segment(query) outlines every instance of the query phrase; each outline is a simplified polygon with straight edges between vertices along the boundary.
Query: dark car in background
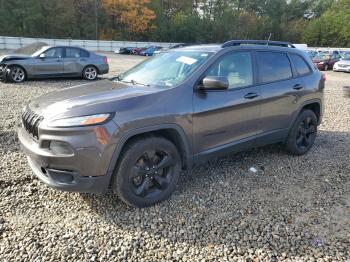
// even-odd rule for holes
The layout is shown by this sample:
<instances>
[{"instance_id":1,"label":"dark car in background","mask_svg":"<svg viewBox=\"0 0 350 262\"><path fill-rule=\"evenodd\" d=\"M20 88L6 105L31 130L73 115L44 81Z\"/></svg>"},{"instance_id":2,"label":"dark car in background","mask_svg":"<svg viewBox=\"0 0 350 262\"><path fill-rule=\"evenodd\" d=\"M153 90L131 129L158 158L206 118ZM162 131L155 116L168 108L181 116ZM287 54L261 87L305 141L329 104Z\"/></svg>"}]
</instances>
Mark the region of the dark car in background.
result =
<instances>
[{"instance_id":1,"label":"dark car in background","mask_svg":"<svg viewBox=\"0 0 350 262\"><path fill-rule=\"evenodd\" d=\"M152 46L150 47L149 47L146 49L140 52L140 55L145 56L153 56L155 52L160 50L164 47L158 46Z\"/></svg>"},{"instance_id":2,"label":"dark car in background","mask_svg":"<svg viewBox=\"0 0 350 262\"><path fill-rule=\"evenodd\" d=\"M340 54L337 52L320 52L320 53L313 57L312 60L315 65L318 69L323 71L332 70L335 63L339 61L341 58Z\"/></svg>"},{"instance_id":3,"label":"dark car in background","mask_svg":"<svg viewBox=\"0 0 350 262\"><path fill-rule=\"evenodd\" d=\"M134 47L122 47L115 51L115 53L120 54L132 54L134 49L136 48Z\"/></svg>"},{"instance_id":4,"label":"dark car in background","mask_svg":"<svg viewBox=\"0 0 350 262\"><path fill-rule=\"evenodd\" d=\"M139 207L152 205L169 197L176 187L181 172L192 169L194 163L198 163L220 155L274 143L282 143L291 154L298 155L306 154L314 144L323 113L323 94L325 77L313 65L306 52L290 47L288 43L268 41L230 41L220 45L205 45L174 49L144 61L116 78L83 85L47 94L32 101L25 107L22 117L23 126L18 130L19 141L36 176L44 182L57 189L81 192L104 192L110 188L126 203Z\"/></svg>"},{"instance_id":5,"label":"dark car in background","mask_svg":"<svg viewBox=\"0 0 350 262\"><path fill-rule=\"evenodd\" d=\"M20 54L6 55L0 58L0 71L4 72L2 75L4 80L18 83L28 79L58 77L82 77L87 80L95 80L100 75L108 73L109 69L108 61L106 56L102 56L78 47L64 46L44 46L31 55L18 55Z\"/></svg>"}]
</instances>

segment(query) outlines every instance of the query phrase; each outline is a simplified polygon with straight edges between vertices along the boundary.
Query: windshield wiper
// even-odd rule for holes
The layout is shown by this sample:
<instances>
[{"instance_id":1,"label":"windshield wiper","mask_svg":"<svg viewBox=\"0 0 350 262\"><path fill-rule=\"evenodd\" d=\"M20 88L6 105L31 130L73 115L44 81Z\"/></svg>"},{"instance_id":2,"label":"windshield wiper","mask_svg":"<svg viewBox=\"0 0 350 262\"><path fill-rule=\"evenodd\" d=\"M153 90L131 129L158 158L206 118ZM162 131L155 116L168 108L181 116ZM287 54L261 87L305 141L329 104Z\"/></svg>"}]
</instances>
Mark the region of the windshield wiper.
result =
<instances>
[{"instance_id":1,"label":"windshield wiper","mask_svg":"<svg viewBox=\"0 0 350 262\"><path fill-rule=\"evenodd\" d=\"M147 84L139 82L138 82L135 80L131 80L129 81L121 79L118 75L118 77L116 77L116 80L120 82L127 83L134 85L140 85L149 87L150 85L151 84Z\"/></svg>"}]
</instances>

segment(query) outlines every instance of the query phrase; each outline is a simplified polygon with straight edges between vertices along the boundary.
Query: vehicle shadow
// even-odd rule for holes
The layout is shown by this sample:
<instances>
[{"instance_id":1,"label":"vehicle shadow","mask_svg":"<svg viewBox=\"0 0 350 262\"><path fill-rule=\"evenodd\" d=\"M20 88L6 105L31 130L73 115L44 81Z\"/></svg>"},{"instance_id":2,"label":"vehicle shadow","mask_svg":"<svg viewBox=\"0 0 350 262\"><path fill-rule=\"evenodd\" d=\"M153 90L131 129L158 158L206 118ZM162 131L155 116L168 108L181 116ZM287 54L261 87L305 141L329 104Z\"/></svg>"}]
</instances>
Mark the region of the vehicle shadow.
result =
<instances>
[{"instance_id":1,"label":"vehicle shadow","mask_svg":"<svg viewBox=\"0 0 350 262\"><path fill-rule=\"evenodd\" d=\"M350 198L350 191L345 189L350 186L349 166L350 144L350 133L321 130L312 150L306 156L291 156L279 145L273 145L215 159L195 167L191 175L183 175L176 190L170 199L152 207L141 209L129 207L123 203L112 193L102 196L85 194L81 196L96 214L115 230L141 231L153 239L159 239L171 245L192 247L209 250L216 244L242 251L262 249L274 254L304 255L308 252L320 252L333 257L335 250L328 249L327 243L346 241L346 228L350 225L347 221L347 207L344 198ZM255 168L256 172L250 171L251 166ZM322 246L317 240L322 239ZM345 234L339 233L342 229Z\"/></svg>"}]
</instances>

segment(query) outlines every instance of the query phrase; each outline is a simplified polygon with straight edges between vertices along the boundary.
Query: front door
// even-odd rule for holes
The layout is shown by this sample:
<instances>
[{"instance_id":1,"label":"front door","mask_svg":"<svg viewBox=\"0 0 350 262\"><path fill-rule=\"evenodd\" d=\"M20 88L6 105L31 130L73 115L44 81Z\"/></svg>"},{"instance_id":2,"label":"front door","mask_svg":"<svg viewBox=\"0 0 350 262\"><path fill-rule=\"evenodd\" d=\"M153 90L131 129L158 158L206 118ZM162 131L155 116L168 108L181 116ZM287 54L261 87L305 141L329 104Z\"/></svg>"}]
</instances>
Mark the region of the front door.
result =
<instances>
[{"instance_id":1,"label":"front door","mask_svg":"<svg viewBox=\"0 0 350 262\"><path fill-rule=\"evenodd\" d=\"M58 76L63 74L63 50L65 50L61 47L54 47L56 48L51 48L45 51L43 54L45 54L45 57L38 57L36 60L34 67L35 72L34 73L35 76L43 77L48 76Z\"/></svg>"},{"instance_id":2,"label":"front door","mask_svg":"<svg viewBox=\"0 0 350 262\"><path fill-rule=\"evenodd\" d=\"M193 104L194 104L193 126L194 138L194 153L198 154L226 147L227 146L246 141L253 142L258 129L259 109L260 111L259 98L259 87L254 85L254 76L253 57L250 51L238 51L223 55L207 71L204 76L219 76L226 77L229 82L229 88L226 90L214 91L195 91Z\"/></svg>"}]
</instances>

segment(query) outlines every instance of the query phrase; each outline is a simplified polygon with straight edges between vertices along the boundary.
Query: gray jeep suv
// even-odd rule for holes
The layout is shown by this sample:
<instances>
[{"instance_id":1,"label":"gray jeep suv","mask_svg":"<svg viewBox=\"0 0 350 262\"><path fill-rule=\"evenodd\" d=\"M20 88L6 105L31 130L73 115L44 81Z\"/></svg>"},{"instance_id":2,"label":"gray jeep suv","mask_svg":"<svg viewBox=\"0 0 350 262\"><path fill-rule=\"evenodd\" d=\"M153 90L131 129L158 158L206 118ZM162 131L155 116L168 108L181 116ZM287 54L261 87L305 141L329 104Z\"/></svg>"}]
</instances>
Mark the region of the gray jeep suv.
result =
<instances>
[{"instance_id":1,"label":"gray jeep suv","mask_svg":"<svg viewBox=\"0 0 350 262\"><path fill-rule=\"evenodd\" d=\"M250 148L278 142L284 143L288 151L295 155L305 154L313 145L323 112L323 102L324 76L314 67L307 54L294 48L290 44L281 42L245 41L229 41L222 45L191 46L166 52L147 60L115 78L83 85L44 95L27 104L22 116L23 126L18 131L20 143L36 176L50 186L63 190L81 192L105 192L109 187L126 203L139 207L148 206L168 198L176 186L181 171L190 170L193 164L224 153L241 151Z\"/></svg>"}]
</instances>

